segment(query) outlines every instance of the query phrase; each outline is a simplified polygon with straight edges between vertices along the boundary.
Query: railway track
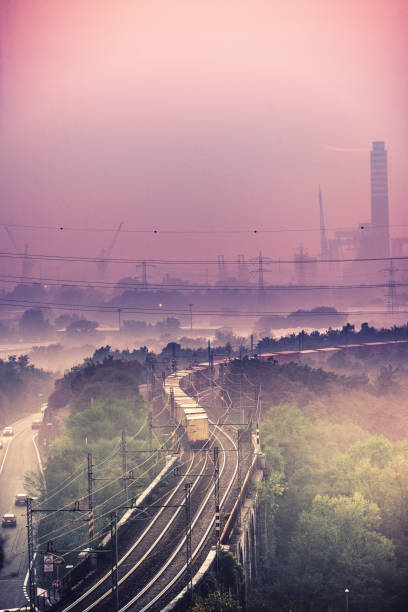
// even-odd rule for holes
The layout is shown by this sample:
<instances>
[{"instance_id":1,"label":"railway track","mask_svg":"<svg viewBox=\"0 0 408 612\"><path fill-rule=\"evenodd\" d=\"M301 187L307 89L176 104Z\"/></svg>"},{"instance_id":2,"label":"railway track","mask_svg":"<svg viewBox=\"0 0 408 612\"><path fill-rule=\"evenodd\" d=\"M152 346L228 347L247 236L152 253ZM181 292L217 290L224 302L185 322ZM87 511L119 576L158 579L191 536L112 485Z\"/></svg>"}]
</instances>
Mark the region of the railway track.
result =
<instances>
[{"instance_id":1,"label":"railway track","mask_svg":"<svg viewBox=\"0 0 408 612\"><path fill-rule=\"evenodd\" d=\"M160 569L142 589L129 599L125 596L123 606L121 601L120 612L124 612L128 610L141 611L149 610L158 611L162 609L167 602L187 584L185 546L186 536L183 536L165 561ZM199 566L213 543L215 545L214 528L215 517L214 508L214 486L212 482L206 489L205 496L197 511L192 517L192 552L191 557L193 566ZM236 453L231 451L236 450L235 442L230 435L222 431L218 426L214 424L215 436L222 459L222 465L220 469L220 490L224 491L220 499L220 508L223 508L232 488L237 472L237 460Z\"/></svg>"},{"instance_id":2,"label":"railway track","mask_svg":"<svg viewBox=\"0 0 408 612\"><path fill-rule=\"evenodd\" d=\"M224 491L222 498L223 503L230 491L236 474L236 453L222 451L234 449L234 440L215 425L205 452L192 452L187 462L185 474L181 475L178 483L162 502L163 507L150 509L156 512L131 546L118 559L118 579L120 610L161 609L162 599L185 586L182 578L185 568L185 536L179 535L185 533L184 483L189 482L191 486L192 554L192 561L196 562L207 541L206 551L211 545L211 534L214 521L214 500L213 463L210 457L213 446L218 445L220 452L220 490ZM70 602L58 608L61 612L72 612L105 611L110 605L112 586L110 570L83 593Z\"/></svg>"}]
</instances>

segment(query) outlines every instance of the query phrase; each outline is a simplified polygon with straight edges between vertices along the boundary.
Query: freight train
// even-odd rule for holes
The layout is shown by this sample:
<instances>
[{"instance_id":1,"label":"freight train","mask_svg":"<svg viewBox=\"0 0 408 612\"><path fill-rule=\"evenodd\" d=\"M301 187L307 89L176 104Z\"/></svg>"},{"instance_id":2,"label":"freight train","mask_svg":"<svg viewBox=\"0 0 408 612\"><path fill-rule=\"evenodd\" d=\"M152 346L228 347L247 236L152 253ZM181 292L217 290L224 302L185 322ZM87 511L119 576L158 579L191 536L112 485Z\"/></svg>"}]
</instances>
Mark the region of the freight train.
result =
<instances>
[{"instance_id":1,"label":"freight train","mask_svg":"<svg viewBox=\"0 0 408 612\"><path fill-rule=\"evenodd\" d=\"M180 381L185 378L191 376L194 370L205 369L198 367L191 370L183 370L173 373L167 377L164 383L164 390L169 402L170 415L185 429L188 441L194 445L199 445L205 442L209 436L209 420L206 411L199 405L198 401L185 393L180 385Z\"/></svg>"},{"instance_id":2,"label":"freight train","mask_svg":"<svg viewBox=\"0 0 408 612\"><path fill-rule=\"evenodd\" d=\"M164 391L169 403L170 416L185 429L188 441L194 446L203 444L209 438L209 421L207 413L199 404L198 400L190 396L181 388L180 383L185 378L193 379L197 387L205 386L208 382L208 365L202 364L187 370L181 370L168 375L164 383ZM342 345L308 350L290 351L278 351L254 356L253 358L262 361L275 361L281 365L299 361L303 361L309 357L319 360L324 361L328 355L343 351L350 353L357 353L363 350L373 353L378 353L388 349L394 345L408 345L408 340L399 340L397 341L389 341ZM227 363L227 359L220 359L212 363L214 381L219 377L221 368Z\"/></svg>"},{"instance_id":3,"label":"freight train","mask_svg":"<svg viewBox=\"0 0 408 612\"><path fill-rule=\"evenodd\" d=\"M303 360L308 357L324 358L329 354L333 354L337 352L345 351L356 354L364 350L372 354L381 352L395 345L404 345L408 344L408 340L398 340L394 341L372 342L365 343L338 345L339 346L295 351L278 351L271 353L264 353L256 356L257 360L265 361L272 360L276 361L281 365Z\"/></svg>"}]
</instances>

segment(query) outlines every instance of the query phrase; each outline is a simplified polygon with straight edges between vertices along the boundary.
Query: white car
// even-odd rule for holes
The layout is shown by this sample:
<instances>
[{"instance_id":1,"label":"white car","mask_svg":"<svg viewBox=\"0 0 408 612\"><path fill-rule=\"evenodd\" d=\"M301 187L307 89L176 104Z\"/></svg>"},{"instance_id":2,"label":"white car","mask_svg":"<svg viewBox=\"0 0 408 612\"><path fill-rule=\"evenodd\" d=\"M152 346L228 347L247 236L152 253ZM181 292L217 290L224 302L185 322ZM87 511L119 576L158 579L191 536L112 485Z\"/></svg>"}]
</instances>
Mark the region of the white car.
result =
<instances>
[{"instance_id":1,"label":"white car","mask_svg":"<svg viewBox=\"0 0 408 612\"><path fill-rule=\"evenodd\" d=\"M14 431L12 427L10 426L8 426L3 429L3 436L12 436L14 435Z\"/></svg>"},{"instance_id":2,"label":"white car","mask_svg":"<svg viewBox=\"0 0 408 612\"><path fill-rule=\"evenodd\" d=\"M21 505L26 506L27 494L23 493L17 493L15 497L15 505L17 506Z\"/></svg>"}]
</instances>

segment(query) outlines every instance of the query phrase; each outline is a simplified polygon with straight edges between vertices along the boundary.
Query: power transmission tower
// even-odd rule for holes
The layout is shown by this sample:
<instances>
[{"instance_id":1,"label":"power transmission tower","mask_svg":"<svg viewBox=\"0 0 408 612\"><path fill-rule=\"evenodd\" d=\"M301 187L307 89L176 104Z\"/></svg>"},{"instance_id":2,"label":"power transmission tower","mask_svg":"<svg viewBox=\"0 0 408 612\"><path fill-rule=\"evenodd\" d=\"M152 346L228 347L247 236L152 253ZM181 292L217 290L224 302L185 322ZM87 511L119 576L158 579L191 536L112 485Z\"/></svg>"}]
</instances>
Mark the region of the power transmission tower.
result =
<instances>
[{"instance_id":1,"label":"power transmission tower","mask_svg":"<svg viewBox=\"0 0 408 612\"><path fill-rule=\"evenodd\" d=\"M328 255L328 247L327 242L325 225L323 209L322 196L321 190L319 184L318 189L319 206L320 218L320 255L322 259L326 259Z\"/></svg>"},{"instance_id":2,"label":"power transmission tower","mask_svg":"<svg viewBox=\"0 0 408 612\"><path fill-rule=\"evenodd\" d=\"M226 280L226 271L225 260L224 255L218 255L217 258L218 276L218 280L220 284L224 284Z\"/></svg>"},{"instance_id":3,"label":"power transmission tower","mask_svg":"<svg viewBox=\"0 0 408 612\"><path fill-rule=\"evenodd\" d=\"M393 259L390 259L390 263L389 267L386 271L388 275L387 291L385 296L386 298L386 306L390 309L392 313L394 313L394 309L398 306L397 291L395 279L395 273L399 271L394 265Z\"/></svg>"},{"instance_id":4,"label":"power transmission tower","mask_svg":"<svg viewBox=\"0 0 408 612\"><path fill-rule=\"evenodd\" d=\"M190 329L193 329L193 305L195 305L191 303L189 304L190 320Z\"/></svg>"},{"instance_id":5,"label":"power transmission tower","mask_svg":"<svg viewBox=\"0 0 408 612\"><path fill-rule=\"evenodd\" d=\"M258 258L258 288L259 292L264 290L264 279L263 260L262 253L260 250Z\"/></svg>"}]
</instances>

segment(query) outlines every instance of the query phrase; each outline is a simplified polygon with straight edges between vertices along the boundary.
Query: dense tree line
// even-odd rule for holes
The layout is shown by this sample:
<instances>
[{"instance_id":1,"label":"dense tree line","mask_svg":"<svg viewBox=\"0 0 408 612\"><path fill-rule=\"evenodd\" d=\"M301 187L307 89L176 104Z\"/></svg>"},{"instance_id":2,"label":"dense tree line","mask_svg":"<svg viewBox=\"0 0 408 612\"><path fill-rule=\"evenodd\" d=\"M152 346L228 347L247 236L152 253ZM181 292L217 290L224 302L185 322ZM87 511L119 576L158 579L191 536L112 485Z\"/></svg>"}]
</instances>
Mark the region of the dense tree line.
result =
<instances>
[{"instance_id":1,"label":"dense tree line","mask_svg":"<svg viewBox=\"0 0 408 612\"><path fill-rule=\"evenodd\" d=\"M127 466L133 470L133 480L129 482L125 494L122 478L122 459L120 450L121 432L126 432L128 450L148 450L147 408L138 387L145 382L145 368L137 361L124 361L108 358L99 363L89 360L80 366L73 368L55 383L55 390L50 396L45 425L41 433L41 443L46 444L45 484L32 474L26 479L30 491L40 491L40 497L36 505L49 504L50 494L52 507L73 507L76 500L87 500L87 454L91 453L94 466L94 477L104 477L108 481L94 485L94 519L96 543L100 541L108 526L107 516L112 508L129 504L128 499L134 497L145 487L162 464L162 458L136 455L129 457ZM87 526L82 517L70 517L56 513L47 516L38 523L38 539L40 543L52 539L56 548L63 550L77 549L68 558L75 564L79 549L87 546ZM47 423L50 423L51 432L47 431ZM97 468L102 462L103 468ZM58 423L57 432L54 426Z\"/></svg>"},{"instance_id":2,"label":"dense tree line","mask_svg":"<svg viewBox=\"0 0 408 612\"><path fill-rule=\"evenodd\" d=\"M370 611L405 611L408 597L408 440L404 439L406 428L405 410L400 408L406 394L407 380L403 370L399 372L400 384L387 399L373 396L373 384L360 374L350 376L294 364L282 366L273 363L244 360L233 362L225 383L235 402L242 391L242 371L244 378L244 400L249 407L253 389L260 386L264 420L261 425L262 445L266 454L270 477L260 493L268 503L268 537L270 548L268 566L265 570L265 588L254 594L246 609L253 610L339 612L345 609L345 588L349 589L349 610ZM394 419L395 428L390 431L391 440L381 434Z\"/></svg>"},{"instance_id":3,"label":"dense tree line","mask_svg":"<svg viewBox=\"0 0 408 612\"><path fill-rule=\"evenodd\" d=\"M312 349L359 343L387 341L392 340L408 340L408 323L404 325L378 329L367 324L369 323L362 323L360 329L356 330L354 325L348 323L340 329L335 329L329 328L326 333L316 330L309 333L302 331L277 338L271 337L266 337L257 343L257 349L258 353L273 352L277 350L288 349L295 350Z\"/></svg>"},{"instance_id":4,"label":"dense tree line","mask_svg":"<svg viewBox=\"0 0 408 612\"><path fill-rule=\"evenodd\" d=\"M21 355L20 357L10 356L7 361L0 359L0 424L11 422L26 413L40 410L41 400L45 401L49 392L52 382L52 378L50 374L31 365L26 355Z\"/></svg>"}]
</instances>

